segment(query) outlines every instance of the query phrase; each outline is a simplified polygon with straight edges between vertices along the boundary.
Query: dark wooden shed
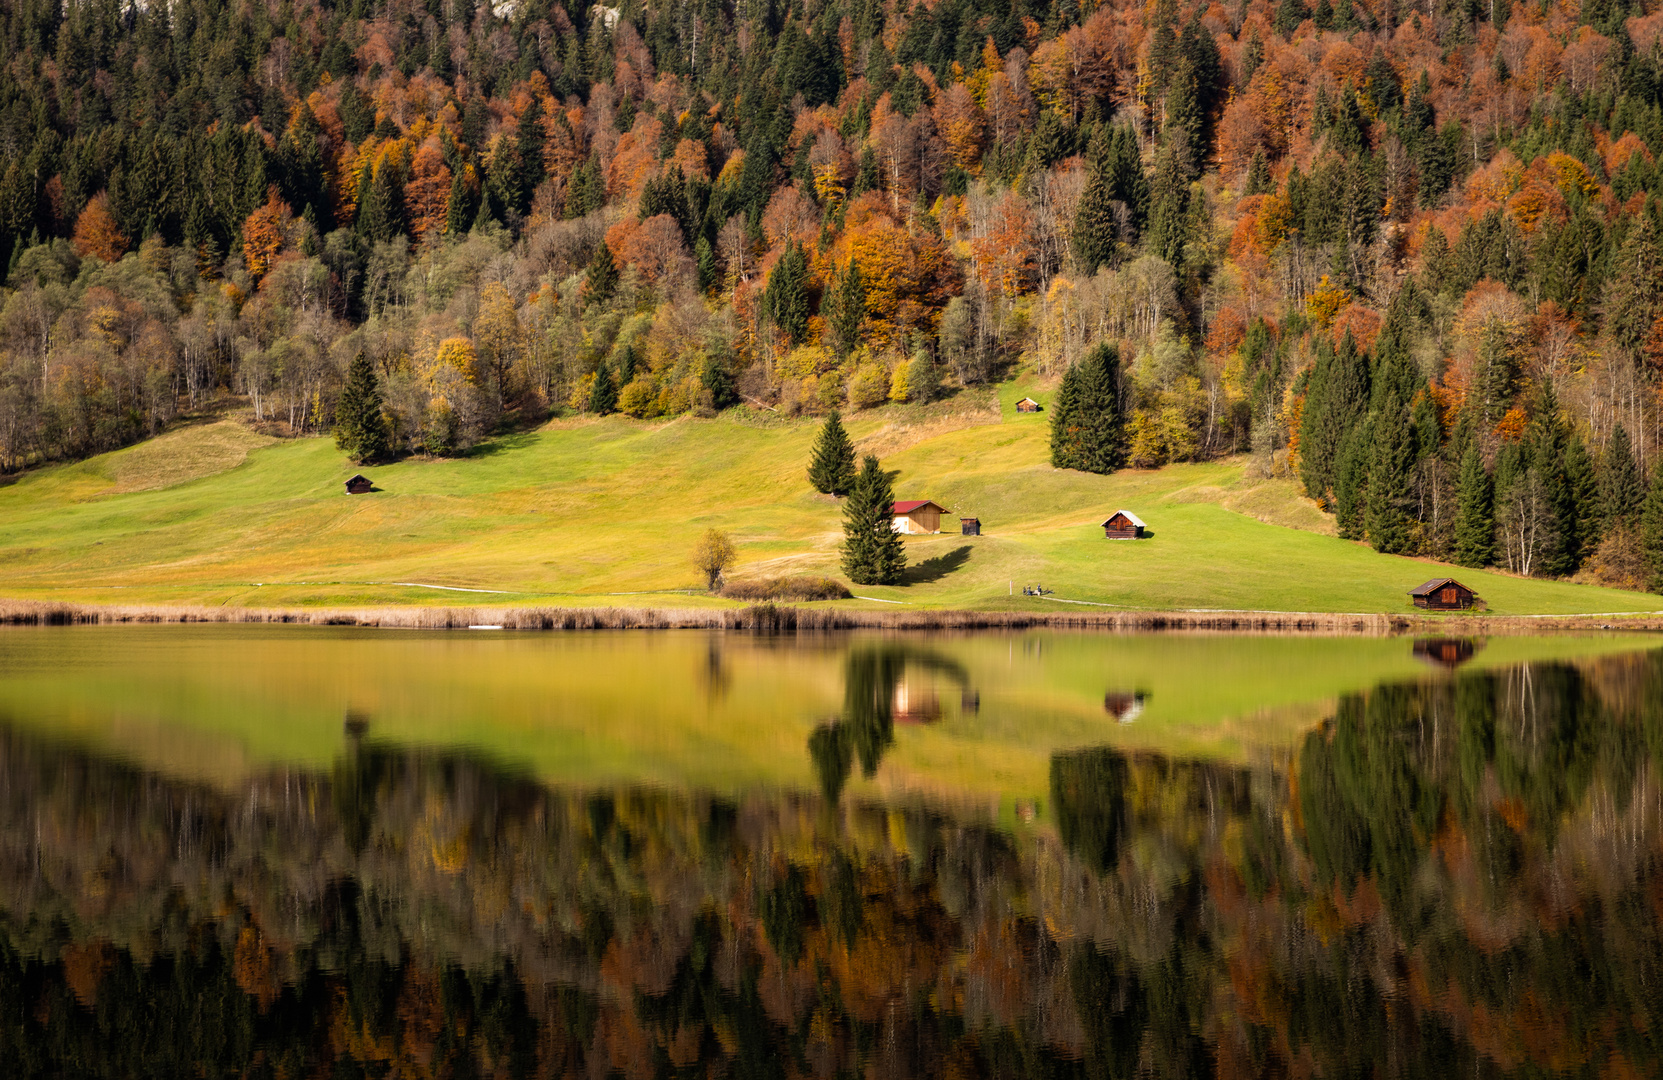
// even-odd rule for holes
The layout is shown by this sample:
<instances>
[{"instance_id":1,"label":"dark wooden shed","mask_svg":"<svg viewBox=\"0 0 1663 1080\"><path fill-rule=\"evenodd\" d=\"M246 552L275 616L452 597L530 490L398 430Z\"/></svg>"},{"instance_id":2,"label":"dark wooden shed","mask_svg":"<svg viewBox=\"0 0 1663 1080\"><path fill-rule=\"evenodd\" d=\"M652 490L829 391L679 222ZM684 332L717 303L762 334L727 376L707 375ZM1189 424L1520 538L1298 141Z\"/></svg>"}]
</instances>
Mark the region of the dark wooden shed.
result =
<instances>
[{"instance_id":1,"label":"dark wooden shed","mask_svg":"<svg viewBox=\"0 0 1663 1080\"><path fill-rule=\"evenodd\" d=\"M346 493L354 495L372 492L373 485L371 480L361 474L352 477L345 482Z\"/></svg>"},{"instance_id":2,"label":"dark wooden shed","mask_svg":"<svg viewBox=\"0 0 1663 1080\"><path fill-rule=\"evenodd\" d=\"M961 534L967 536L979 536L981 533L981 524L978 518L968 517L966 518L960 518L961 526Z\"/></svg>"},{"instance_id":3,"label":"dark wooden shed","mask_svg":"<svg viewBox=\"0 0 1663 1080\"><path fill-rule=\"evenodd\" d=\"M1144 539L1146 524L1130 511L1118 510L1102 523L1107 538L1116 539Z\"/></svg>"},{"instance_id":4,"label":"dark wooden shed","mask_svg":"<svg viewBox=\"0 0 1663 1080\"><path fill-rule=\"evenodd\" d=\"M1444 638L1421 638L1414 641L1411 654L1416 658L1438 667L1453 669L1471 660L1479 647L1477 643L1470 639Z\"/></svg>"},{"instance_id":5,"label":"dark wooden shed","mask_svg":"<svg viewBox=\"0 0 1663 1080\"><path fill-rule=\"evenodd\" d=\"M1431 610L1465 610L1471 608L1479 598L1473 591L1452 578L1435 578L1413 589L1409 593L1416 607Z\"/></svg>"},{"instance_id":6,"label":"dark wooden shed","mask_svg":"<svg viewBox=\"0 0 1663 1080\"><path fill-rule=\"evenodd\" d=\"M1030 397L1025 397L1016 403L1015 408L1020 413L1033 413L1041 411L1042 407L1038 402Z\"/></svg>"}]
</instances>

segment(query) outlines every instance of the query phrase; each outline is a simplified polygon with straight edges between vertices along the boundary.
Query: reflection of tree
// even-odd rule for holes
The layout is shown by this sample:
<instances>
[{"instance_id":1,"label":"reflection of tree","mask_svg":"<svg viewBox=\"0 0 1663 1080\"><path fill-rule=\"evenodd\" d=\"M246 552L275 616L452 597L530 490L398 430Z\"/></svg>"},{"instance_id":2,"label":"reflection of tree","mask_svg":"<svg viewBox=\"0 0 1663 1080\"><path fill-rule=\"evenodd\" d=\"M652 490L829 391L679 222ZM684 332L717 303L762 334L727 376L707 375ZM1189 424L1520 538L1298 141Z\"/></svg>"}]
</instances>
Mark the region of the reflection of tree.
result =
<instances>
[{"instance_id":1,"label":"reflection of tree","mask_svg":"<svg viewBox=\"0 0 1663 1080\"><path fill-rule=\"evenodd\" d=\"M898 644L852 647L845 661L845 701L842 715L819 726L809 737L808 749L824 799L835 804L851 774L854 762L858 759L864 776L872 777L884 753L893 743L895 693L909 665L944 674L962 687L970 685L967 672L957 662L928 651Z\"/></svg>"},{"instance_id":2,"label":"reflection of tree","mask_svg":"<svg viewBox=\"0 0 1663 1080\"><path fill-rule=\"evenodd\" d=\"M1100 748L1053 755L1050 767L1051 796L1059 833L1068 850L1099 874L1107 872L1117 864L1125 816L1124 793L1127 780L1127 764L1122 754L1112 749Z\"/></svg>"}]
</instances>

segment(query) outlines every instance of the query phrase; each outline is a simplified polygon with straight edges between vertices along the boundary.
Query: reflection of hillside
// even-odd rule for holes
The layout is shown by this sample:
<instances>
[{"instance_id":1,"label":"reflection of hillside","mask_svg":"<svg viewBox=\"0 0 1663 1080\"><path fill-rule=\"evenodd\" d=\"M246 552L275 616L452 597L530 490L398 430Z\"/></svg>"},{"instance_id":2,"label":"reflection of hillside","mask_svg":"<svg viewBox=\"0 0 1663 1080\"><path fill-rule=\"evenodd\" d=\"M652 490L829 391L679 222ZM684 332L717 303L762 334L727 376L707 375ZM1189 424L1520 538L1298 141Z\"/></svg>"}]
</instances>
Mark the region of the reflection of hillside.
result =
<instances>
[{"instance_id":1,"label":"reflection of hillside","mask_svg":"<svg viewBox=\"0 0 1663 1080\"><path fill-rule=\"evenodd\" d=\"M732 801L655 790L553 791L479 757L407 749L366 736L327 773L269 775L220 793L0 728L0 1066L7 1074L347 1074L659 1075L675 1067L703 1075L1400 1075L1657 1074L1663 969L1663 657L1632 657L1583 666L1545 665L1354 694L1287 759L1246 769L1089 747L1053 757L1049 799L1058 834L1013 837L920 808L826 807L815 799L763 793ZM874 660L848 701L894 702L893 661Z\"/></svg>"}]
</instances>

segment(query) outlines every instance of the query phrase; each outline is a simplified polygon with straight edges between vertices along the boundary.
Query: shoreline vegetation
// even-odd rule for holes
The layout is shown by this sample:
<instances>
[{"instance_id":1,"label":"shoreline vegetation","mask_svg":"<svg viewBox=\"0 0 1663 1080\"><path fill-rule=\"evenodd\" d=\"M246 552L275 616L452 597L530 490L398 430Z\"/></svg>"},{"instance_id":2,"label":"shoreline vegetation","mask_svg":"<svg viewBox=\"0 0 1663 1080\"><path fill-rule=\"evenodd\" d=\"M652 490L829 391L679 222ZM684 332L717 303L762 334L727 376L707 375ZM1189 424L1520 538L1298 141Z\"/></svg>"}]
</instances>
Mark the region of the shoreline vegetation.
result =
<instances>
[{"instance_id":1,"label":"shoreline vegetation","mask_svg":"<svg viewBox=\"0 0 1663 1080\"><path fill-rule=\"evenodd\" d=\"M1124 633L1169 632L1258 633L1381 636L1427 634L1461 637L1599 630L1663 631L1663 612L1649 613L1532 616L1453 613L1448 615L1255 611L985 611L942 609L900 612L760 603L730 608L409 606L280 608L91 604L0 599L0 626L77 626L139 624L275 624L423 630L649 630L714 629L764 633L829 632L869 629L918 632L1052 629Z\"/></svg>"}]
</instances>

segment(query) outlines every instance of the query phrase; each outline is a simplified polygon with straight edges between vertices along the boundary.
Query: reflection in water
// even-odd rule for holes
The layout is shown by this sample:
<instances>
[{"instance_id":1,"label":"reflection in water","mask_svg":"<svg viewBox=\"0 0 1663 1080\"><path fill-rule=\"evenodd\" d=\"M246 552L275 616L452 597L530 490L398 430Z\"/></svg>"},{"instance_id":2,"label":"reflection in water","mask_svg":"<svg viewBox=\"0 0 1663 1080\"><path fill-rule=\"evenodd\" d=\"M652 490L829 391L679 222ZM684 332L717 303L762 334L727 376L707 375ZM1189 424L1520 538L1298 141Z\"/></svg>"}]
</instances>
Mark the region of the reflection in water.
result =
<instances>
[{"instance_id":1,"label":"reflection in water","mask_svg":"<svg viewBox=\"0 0 1663 1080\"><path fill-rule=\"evenodd\" d=\"M1414 656L1434 666L1452 670L1471 660L1481 644L1471 639L1459 638L1419 638L1414 641L1411 652Z\"/></svg>"},{"instance_id":2,"label":"reflection in water","mask_svg":"<svg viewBox=\"0 0 1663 1080\"><path fill-rule=\"evenodd\" d=\"M968 673L955 661L925 649L894 643L852 646L844 663L845 700L843 714L821 725L809 736L808 747L821 792L828 803L836 804L858 758L864 776L873 776L884 752L894 743L894 723L927 723L941 718L941 707L934 686L924 676L942 675L962 688L965 695L972 695ZM918 678L912 682L905 681L909 670Z\"/></svg>"},{"instance_id":3,"label":"reflection in water","mask_svg":"<svg viewBox=\"0 0 1663 1080\"><path fill-rule=\"evenodd\" d=\"M361 724L332 769L274 772L221 791L0 725L0 1072L6 1075L504 1076L1656 1076L1663 1065L1663 654L1465 674L1348 695L1292 751L1242 767L1098 747L1055 753L1050 764L1050 815L1015 833L922 802L833 808L813 796L758 790L732 800L646 787L551 788L477 753L421 749L384 741ZM809 747L834 802L857 758L869 772L893 740L895 689L910 670L931 670L918 650L859 648L848 657L844 715L815 732Z\"/></svg>"},{"instance_id":4,"label":"reflection in water","mask_svg":"<svg viewBox=\"0 0 1663 1080\"><path fill-rule=\"evenodd\" d=\"M1141 692L1111 691L1104 696L1104 711L1121 723L1132 723L1143 713L1147 695Z\"/></svg>"}]
</instances>

